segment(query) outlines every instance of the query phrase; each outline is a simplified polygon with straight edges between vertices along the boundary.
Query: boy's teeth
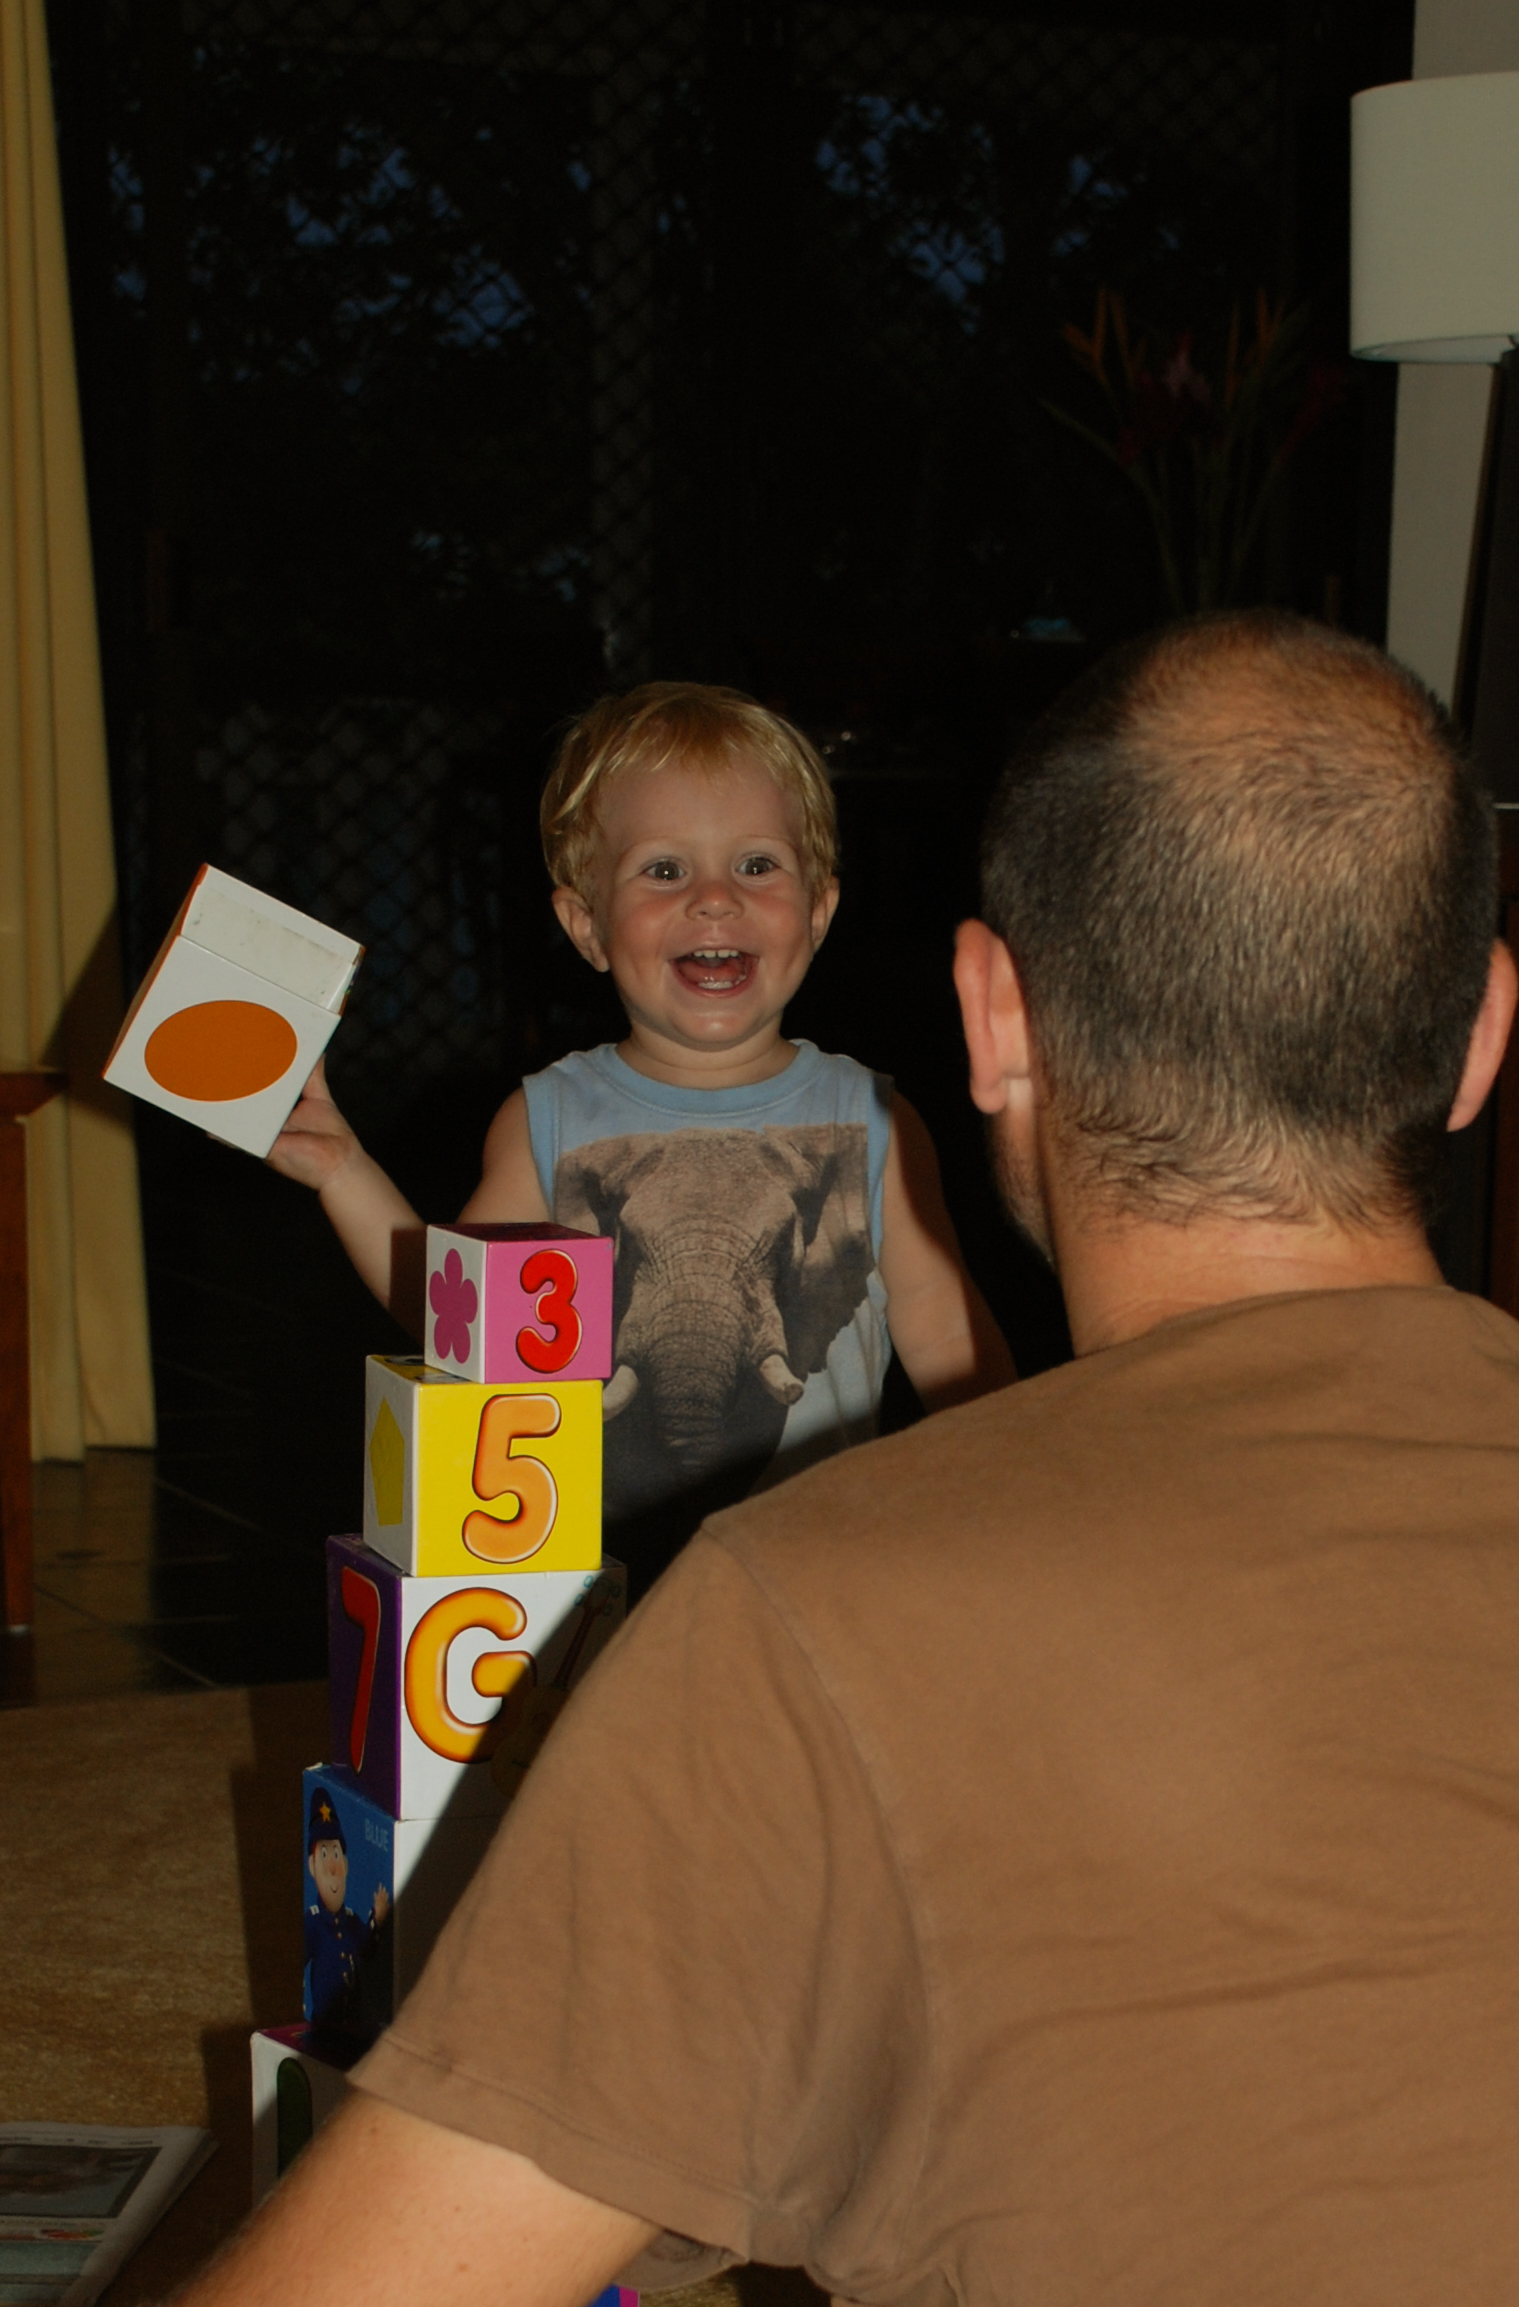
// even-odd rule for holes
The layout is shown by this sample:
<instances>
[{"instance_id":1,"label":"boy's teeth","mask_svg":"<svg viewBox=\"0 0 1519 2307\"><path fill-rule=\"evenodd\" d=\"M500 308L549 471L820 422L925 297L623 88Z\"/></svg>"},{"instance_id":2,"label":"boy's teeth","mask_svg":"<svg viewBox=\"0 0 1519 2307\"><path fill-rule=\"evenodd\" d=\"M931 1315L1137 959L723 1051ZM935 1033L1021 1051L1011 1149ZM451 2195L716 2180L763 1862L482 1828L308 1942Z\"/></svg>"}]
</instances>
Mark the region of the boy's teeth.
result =
<instances>
[{"instance_id":1,"label":"boy's teeth","mask_svg":"<svg viewBox=\"0 0 1519 2307\"><path fill-rule=\"evenodd\" d=\"M746 982L751 966L751 956L737 948L707 948L693 950L678 960L676 969L688 983L701 990L727 989Z\"/></svg>"}]
</instances>

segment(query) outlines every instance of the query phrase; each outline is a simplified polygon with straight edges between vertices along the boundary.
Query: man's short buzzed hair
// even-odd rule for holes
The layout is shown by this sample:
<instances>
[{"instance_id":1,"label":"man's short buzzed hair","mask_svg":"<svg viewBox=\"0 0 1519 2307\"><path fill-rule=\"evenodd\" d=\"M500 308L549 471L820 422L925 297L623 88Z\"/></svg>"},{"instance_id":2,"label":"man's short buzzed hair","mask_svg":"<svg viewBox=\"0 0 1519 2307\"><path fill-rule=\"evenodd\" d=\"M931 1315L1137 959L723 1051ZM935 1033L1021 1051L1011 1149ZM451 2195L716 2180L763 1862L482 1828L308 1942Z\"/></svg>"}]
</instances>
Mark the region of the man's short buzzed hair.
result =
<instances>
[{"instance_id":1,"label":"man's short buzzed hair","mask_svg":"<svg viewBox=\"0 0 1519 2307\"><path fill-rule=\"evenodd\" d=\"M1434 1212L1443 1135L1486 981L1497 916L1495 817L1440 705L1414 677L1369 645L1285 612L1259 610L1202 616L1117 651L1063 696L1015 754L992 807L983 854L984 910L1020 969L1051 1113L1081 1179L1118 1210L1182 1220L1204 1211L1375 1227Z\"/></svg>"}]
</instances>

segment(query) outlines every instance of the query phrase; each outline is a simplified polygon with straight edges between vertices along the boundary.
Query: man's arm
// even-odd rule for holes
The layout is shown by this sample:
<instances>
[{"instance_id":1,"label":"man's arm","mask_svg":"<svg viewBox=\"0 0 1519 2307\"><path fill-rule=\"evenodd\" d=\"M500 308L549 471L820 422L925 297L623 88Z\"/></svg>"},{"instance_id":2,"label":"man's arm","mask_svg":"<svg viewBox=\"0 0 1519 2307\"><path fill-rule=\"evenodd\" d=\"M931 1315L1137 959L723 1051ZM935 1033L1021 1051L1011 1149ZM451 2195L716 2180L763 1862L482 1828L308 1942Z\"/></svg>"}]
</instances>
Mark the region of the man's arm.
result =
<instances>
[{"instance_id":1,"label":"man's arm","mask_svg":"<svg viewBox=\"0 0 1519 2307\"><path fill-rule=\"evenodd\" d=\"M987 1305L967 1273L942 1192L936 1154L927 1129L914 1108L898 1094L892 1100L892 1134L883 1183L881 1274L887 1290L887 1319L893 1345L926 1410L943 1409L999 1388L1016 1378L1013 1360Z\"/></svg>"},{"instance_id":2,"label":"man's arm","mask_svg":"<svg viewBox=\"0 0 1519 2307\"><path fill-rule=\"evenodd\" d=\"M643 2255L685 2279L737 2260L821 2265L831 2249L845 2272L879 2251L918 2175L932 2097L921 1958L902 1871L848 1724L756 1575L710 1538L697 1538L594 1666L551 1734L395 2021L356 2071L356 2101L321 2132L239 2244L189 2292L183 2307L581 2307ZM869 1577L876 1555L857 1541L855 1576ZM788 1503L778 1529L794 1545L796 1508Z\"/></svg>"},{"instance_id":3,"label":"man's arm","mask_svg":"<svg viewBox=\"0 0 1519 2307\"><path fill-rule=\"evenodd\" d=\"M359 2090L323 2130L265 2204L220 2257L175 2298L175 2307L585 2307L658 2232L644 2220L574 2192L516 2153L428 2122Z\"/></svg>"}]
</instances>

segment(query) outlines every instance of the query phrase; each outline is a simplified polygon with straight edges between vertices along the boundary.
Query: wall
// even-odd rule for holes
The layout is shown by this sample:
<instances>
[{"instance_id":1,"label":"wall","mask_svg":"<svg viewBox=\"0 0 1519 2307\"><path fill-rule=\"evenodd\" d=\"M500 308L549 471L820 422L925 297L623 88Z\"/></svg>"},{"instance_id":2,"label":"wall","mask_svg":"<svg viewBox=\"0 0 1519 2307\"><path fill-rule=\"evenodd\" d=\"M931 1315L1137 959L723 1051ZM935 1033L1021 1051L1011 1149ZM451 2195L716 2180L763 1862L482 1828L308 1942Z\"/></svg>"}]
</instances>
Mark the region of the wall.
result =
<instances>
[{"instance_id":1,"label":"wall","mask_svg":"<svg viewBox=\"0 0 1519 2307\"><path fill-rule=\"evenodd\" d=\"M1400 374L1388 621L1388 647L1448 699L1453 687L1492 371L1485 367L1404 366ZM1420 78L1519 68L1519 0L1417 0L1413 76Z\"/></svg>"}]
</instances>

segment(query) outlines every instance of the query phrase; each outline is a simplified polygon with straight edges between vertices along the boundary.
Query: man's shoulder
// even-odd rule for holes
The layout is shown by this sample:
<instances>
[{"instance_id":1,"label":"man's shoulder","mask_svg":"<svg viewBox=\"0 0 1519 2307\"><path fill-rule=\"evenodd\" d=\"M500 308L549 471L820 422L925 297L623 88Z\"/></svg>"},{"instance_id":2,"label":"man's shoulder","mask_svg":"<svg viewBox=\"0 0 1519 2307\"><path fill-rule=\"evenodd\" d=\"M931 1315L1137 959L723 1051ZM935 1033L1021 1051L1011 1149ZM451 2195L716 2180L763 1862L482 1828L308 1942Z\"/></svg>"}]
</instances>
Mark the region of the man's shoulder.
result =
<instances>
[{"instance_id":1,"label":"man's shoulder","mask_svg":"<svg viewBox=\"0 0 1519 2307\"><path fill-rule=\"evenodd\" d=\"M1160 1543L1180 1523L1217 1529L1245 1511L1229 1487L1247 1461L1255 1481L1289 1494L1312 1458L1321 1474L1337 1450L1391 1459L1417 1439L1435 1456L1483 1447L1519 1458L1519 1324L1486 1303L1446 1289L1390 1289L1291 1294L1209 1308L917 1424L902 1434L841 1454L716 1519L712 1533L777 1594L932 1560L946 1582L995 1572L1004 1586L1022 1555L1047 1565L1052 1544L1099 1551L1148 1528Z\"/></svg>"},{"instance_id":2,"label":"man's shoulder","mask_svg":"<svg viewBox=\"0 0 1519 2307\"><path fill-rule=\"evenodd\" d=\"M804 1661L816 1699L840 1715L870 1776L886 1788L918 1783L913 1755L1034 1750L1073 1725L1119 1667L1150 1706L1206 1681L1242 1628L1268 1616L1283 1659L1371 1617L1417 1641L1428 1611L1431 1565L1463 1624L1489 1611L1495 1565L1519 1560L1519 1324L1450 1291L1380 1291L1252 1301L1190 1317L838 1457L707 1524L706 1618L729 1657L782 1644Z\"/></svg>"},{"instance_id":3,"label":"man's shoulder","mask_svg":"<svg viewBox=\"0 0 1519 2307\"><path fill-rule=\"evenodd\" d=\"M1046 1468L1061 1462L1060 1437L1084 1426L1091 1406L1107 1397L1106 1373L1089 1361L1067 1364L954 1409L936 1414L895 1435L840 1452L713 1518L707 1530L767 1589L792 1583L795 1574L826 1562L832 1575L843 1575L850 1559L865 1557L877 1570L888 1560L951 1541L965 1546L983 1512L1005 1524Z\"/></svg>"}]
</instances>

